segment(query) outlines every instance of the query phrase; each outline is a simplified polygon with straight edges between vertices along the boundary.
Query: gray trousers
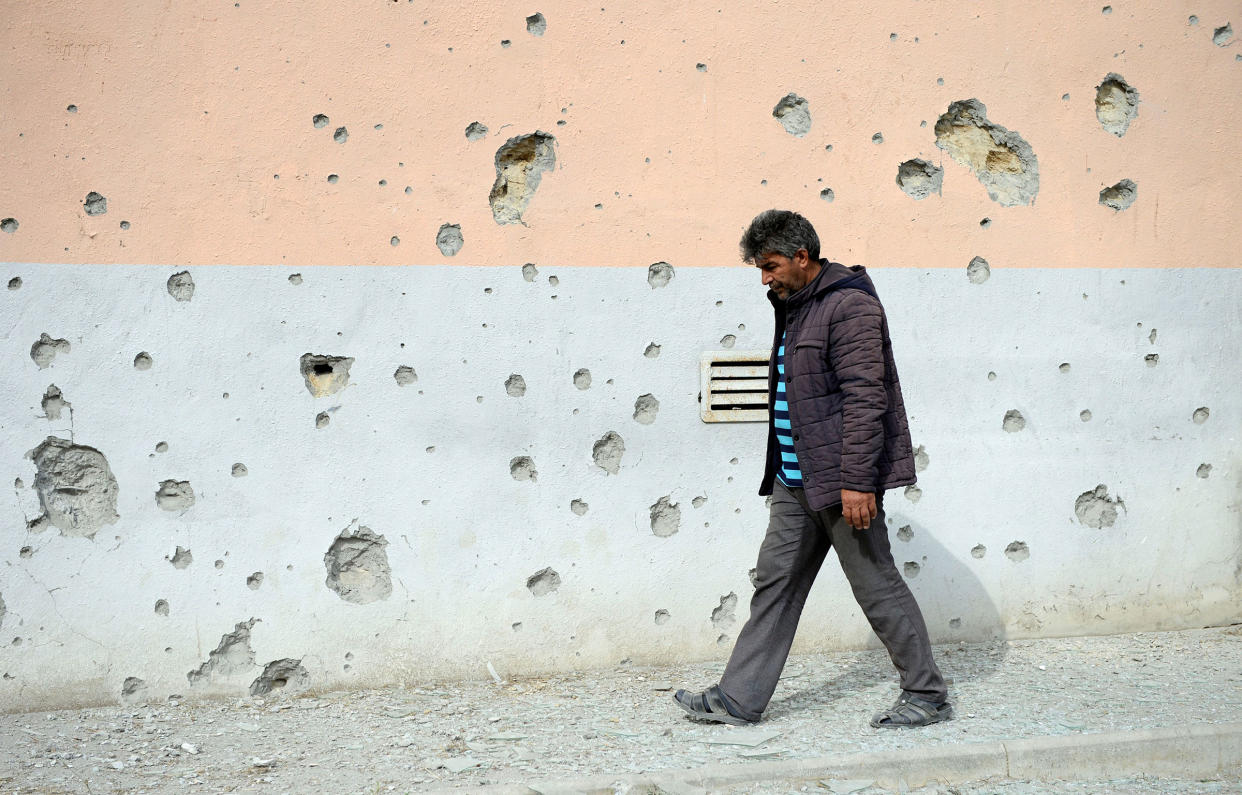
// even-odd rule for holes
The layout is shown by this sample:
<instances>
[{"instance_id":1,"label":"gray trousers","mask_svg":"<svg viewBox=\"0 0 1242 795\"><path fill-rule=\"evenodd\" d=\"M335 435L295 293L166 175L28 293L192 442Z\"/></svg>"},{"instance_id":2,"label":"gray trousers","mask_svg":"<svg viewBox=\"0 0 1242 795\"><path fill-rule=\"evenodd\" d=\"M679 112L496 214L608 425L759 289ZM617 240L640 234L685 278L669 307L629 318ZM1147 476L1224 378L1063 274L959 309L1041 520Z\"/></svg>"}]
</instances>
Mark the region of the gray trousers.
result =
<instances>
[{"instance_id":1,"label":"gray trousers","mask_svg":"<svg viewBox=\"0 0 1242 795\"><path fill-rule=\"evenodd\" d=\"M747 720L758 720L769 703L787 658L807 595L830 547L834 547L854 596L900 674L902 691L940 704L948 697L945 682L933 658L925 622L910 590L896 568L890 549L881 494L877 499L878 514L867 531L854 531L844 518L839 504L818 512L810 509L802 489L785 487L778 479L773 486L769 526L759 553L749 619L740 632L719 686Z\"/></svg>"}]
</instances>

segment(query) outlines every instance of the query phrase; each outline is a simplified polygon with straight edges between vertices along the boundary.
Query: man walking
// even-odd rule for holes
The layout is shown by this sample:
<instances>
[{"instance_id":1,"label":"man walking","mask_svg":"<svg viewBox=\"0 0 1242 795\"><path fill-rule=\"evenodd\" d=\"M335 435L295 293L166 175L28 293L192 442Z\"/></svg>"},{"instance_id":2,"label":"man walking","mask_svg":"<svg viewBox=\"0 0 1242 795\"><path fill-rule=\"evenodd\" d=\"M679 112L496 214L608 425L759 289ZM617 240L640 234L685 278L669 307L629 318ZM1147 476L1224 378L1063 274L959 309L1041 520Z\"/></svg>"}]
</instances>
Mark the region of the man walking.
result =
<instances>
[{"instance_id":1,"label":"man walking","mask_svg":"<svg viewBox=\"0 0 1242 795\"><path fill-rule=\"evenodd\" d=\"M775 335L769 371L769 427L766 470L759 494L771 495L769 527L759 553L749 619L741 631L720 682L699 693L677 690L675 701L694 718L734 724L758 722L770 700L785 664L807 594L830 547L834 548L852 592L900 674L902 693L893 705L872 717L872 727L918 727L948 719L952 714L943 677L934 661L924 620L891 555L883 509L883 490L915 483L912 447L884 310L863 266L848 267L819 257L820 242L812 225L796 212L769 210L752 220L740 243L742 259L758 267L776 313Z\"/></svg>"}]
</instances>

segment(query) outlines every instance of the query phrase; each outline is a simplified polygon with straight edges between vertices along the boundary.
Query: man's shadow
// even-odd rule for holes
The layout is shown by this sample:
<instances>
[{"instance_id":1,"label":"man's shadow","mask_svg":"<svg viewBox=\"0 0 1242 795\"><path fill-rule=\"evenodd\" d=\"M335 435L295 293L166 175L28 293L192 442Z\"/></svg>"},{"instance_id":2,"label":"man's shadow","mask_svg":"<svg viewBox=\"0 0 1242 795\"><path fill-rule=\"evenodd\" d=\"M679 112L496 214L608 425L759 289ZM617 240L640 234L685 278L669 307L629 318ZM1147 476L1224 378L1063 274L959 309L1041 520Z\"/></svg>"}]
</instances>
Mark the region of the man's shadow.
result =
<instances>
[{"instance_id":1,"label":"man's shadow","mask_svg":"<svg viewBox=\"0 0 1242 795\"><path fill-rule=\"evenodd\" d=\"M1007 653L1005 625L989 595L967 564L950 553L931 534L907 516L890 516L889 535L895 566L903 574L923 614L932 641L935 660L948 680L951 701L954 681L987 679L999 669ZM795 658L786 668L786 672L768 711L798 710L809 701L821 705L846 694L864 690L886 681L897 685L897 673L877 637L871 633L865 653L849 655L849 662L826 682L803 679ZM848 591L834 552L830 552L817 578L817 587L824 585L823 580L833 580ZM850 619L866 623L857 608ZM1000 550L987 550L985 554L1001 554ZM809 599L816 598L814 588Z\"/></svg>"}]
</instances>

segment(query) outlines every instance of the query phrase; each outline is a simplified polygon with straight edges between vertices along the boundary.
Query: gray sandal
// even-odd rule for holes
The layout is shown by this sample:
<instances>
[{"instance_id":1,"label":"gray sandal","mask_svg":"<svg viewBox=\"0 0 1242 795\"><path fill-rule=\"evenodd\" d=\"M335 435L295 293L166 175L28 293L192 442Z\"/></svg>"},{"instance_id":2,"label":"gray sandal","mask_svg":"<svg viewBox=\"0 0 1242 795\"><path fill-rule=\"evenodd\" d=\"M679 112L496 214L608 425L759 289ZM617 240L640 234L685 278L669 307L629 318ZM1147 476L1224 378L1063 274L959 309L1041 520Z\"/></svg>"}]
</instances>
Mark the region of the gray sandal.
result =
<instances>
[{"instance_id":1,"label":"gray sandal","mask_svg":"<svg viewBox=\"0 0 1242 795\"><path fill-rule=\"evenodd\" d=\"M733 715L728 710L718 685L714 685L699 693L692 694L683 689L677 690L674 697L678 705L693 718L698 720L725 723L733 725L749 725L755 722Z\"/></svg>"},{"instance_id":2,"label":"gray sandal","mask_svg":"<svg viewBox=\"0 0 1242 795\"><path fill-rule=\"evenodd\" d=\"M890 709L876 713L869 724L875 728L909 728L925 726L948 720L952 717L952 707L947 701L938 705L925 699L903 693Z\"/></svg>"}]
</instances>

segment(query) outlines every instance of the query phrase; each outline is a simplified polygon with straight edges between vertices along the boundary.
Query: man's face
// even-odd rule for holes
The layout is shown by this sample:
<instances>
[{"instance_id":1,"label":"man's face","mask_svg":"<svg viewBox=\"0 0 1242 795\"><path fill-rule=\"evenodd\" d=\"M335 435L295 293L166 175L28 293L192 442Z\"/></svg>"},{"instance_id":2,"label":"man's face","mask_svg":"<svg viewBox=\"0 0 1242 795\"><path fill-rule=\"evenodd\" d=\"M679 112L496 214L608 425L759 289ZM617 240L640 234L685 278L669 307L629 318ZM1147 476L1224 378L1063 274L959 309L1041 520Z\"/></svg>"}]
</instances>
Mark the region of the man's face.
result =
<instances>
[{"instance_id":1,"label":"man's face","mask_svg":"<svg viewBox=\"0 0 1242 795\"><path fill-rule=\"evenodd\" d=\"M774 291L780 299L784 300L808 284L815 277L818 267L812 272L808 251L801 248L792 258L773 253L763 253L756 259L756 266L761 272L762 284Z\"/></svg>"}]
</instances>

